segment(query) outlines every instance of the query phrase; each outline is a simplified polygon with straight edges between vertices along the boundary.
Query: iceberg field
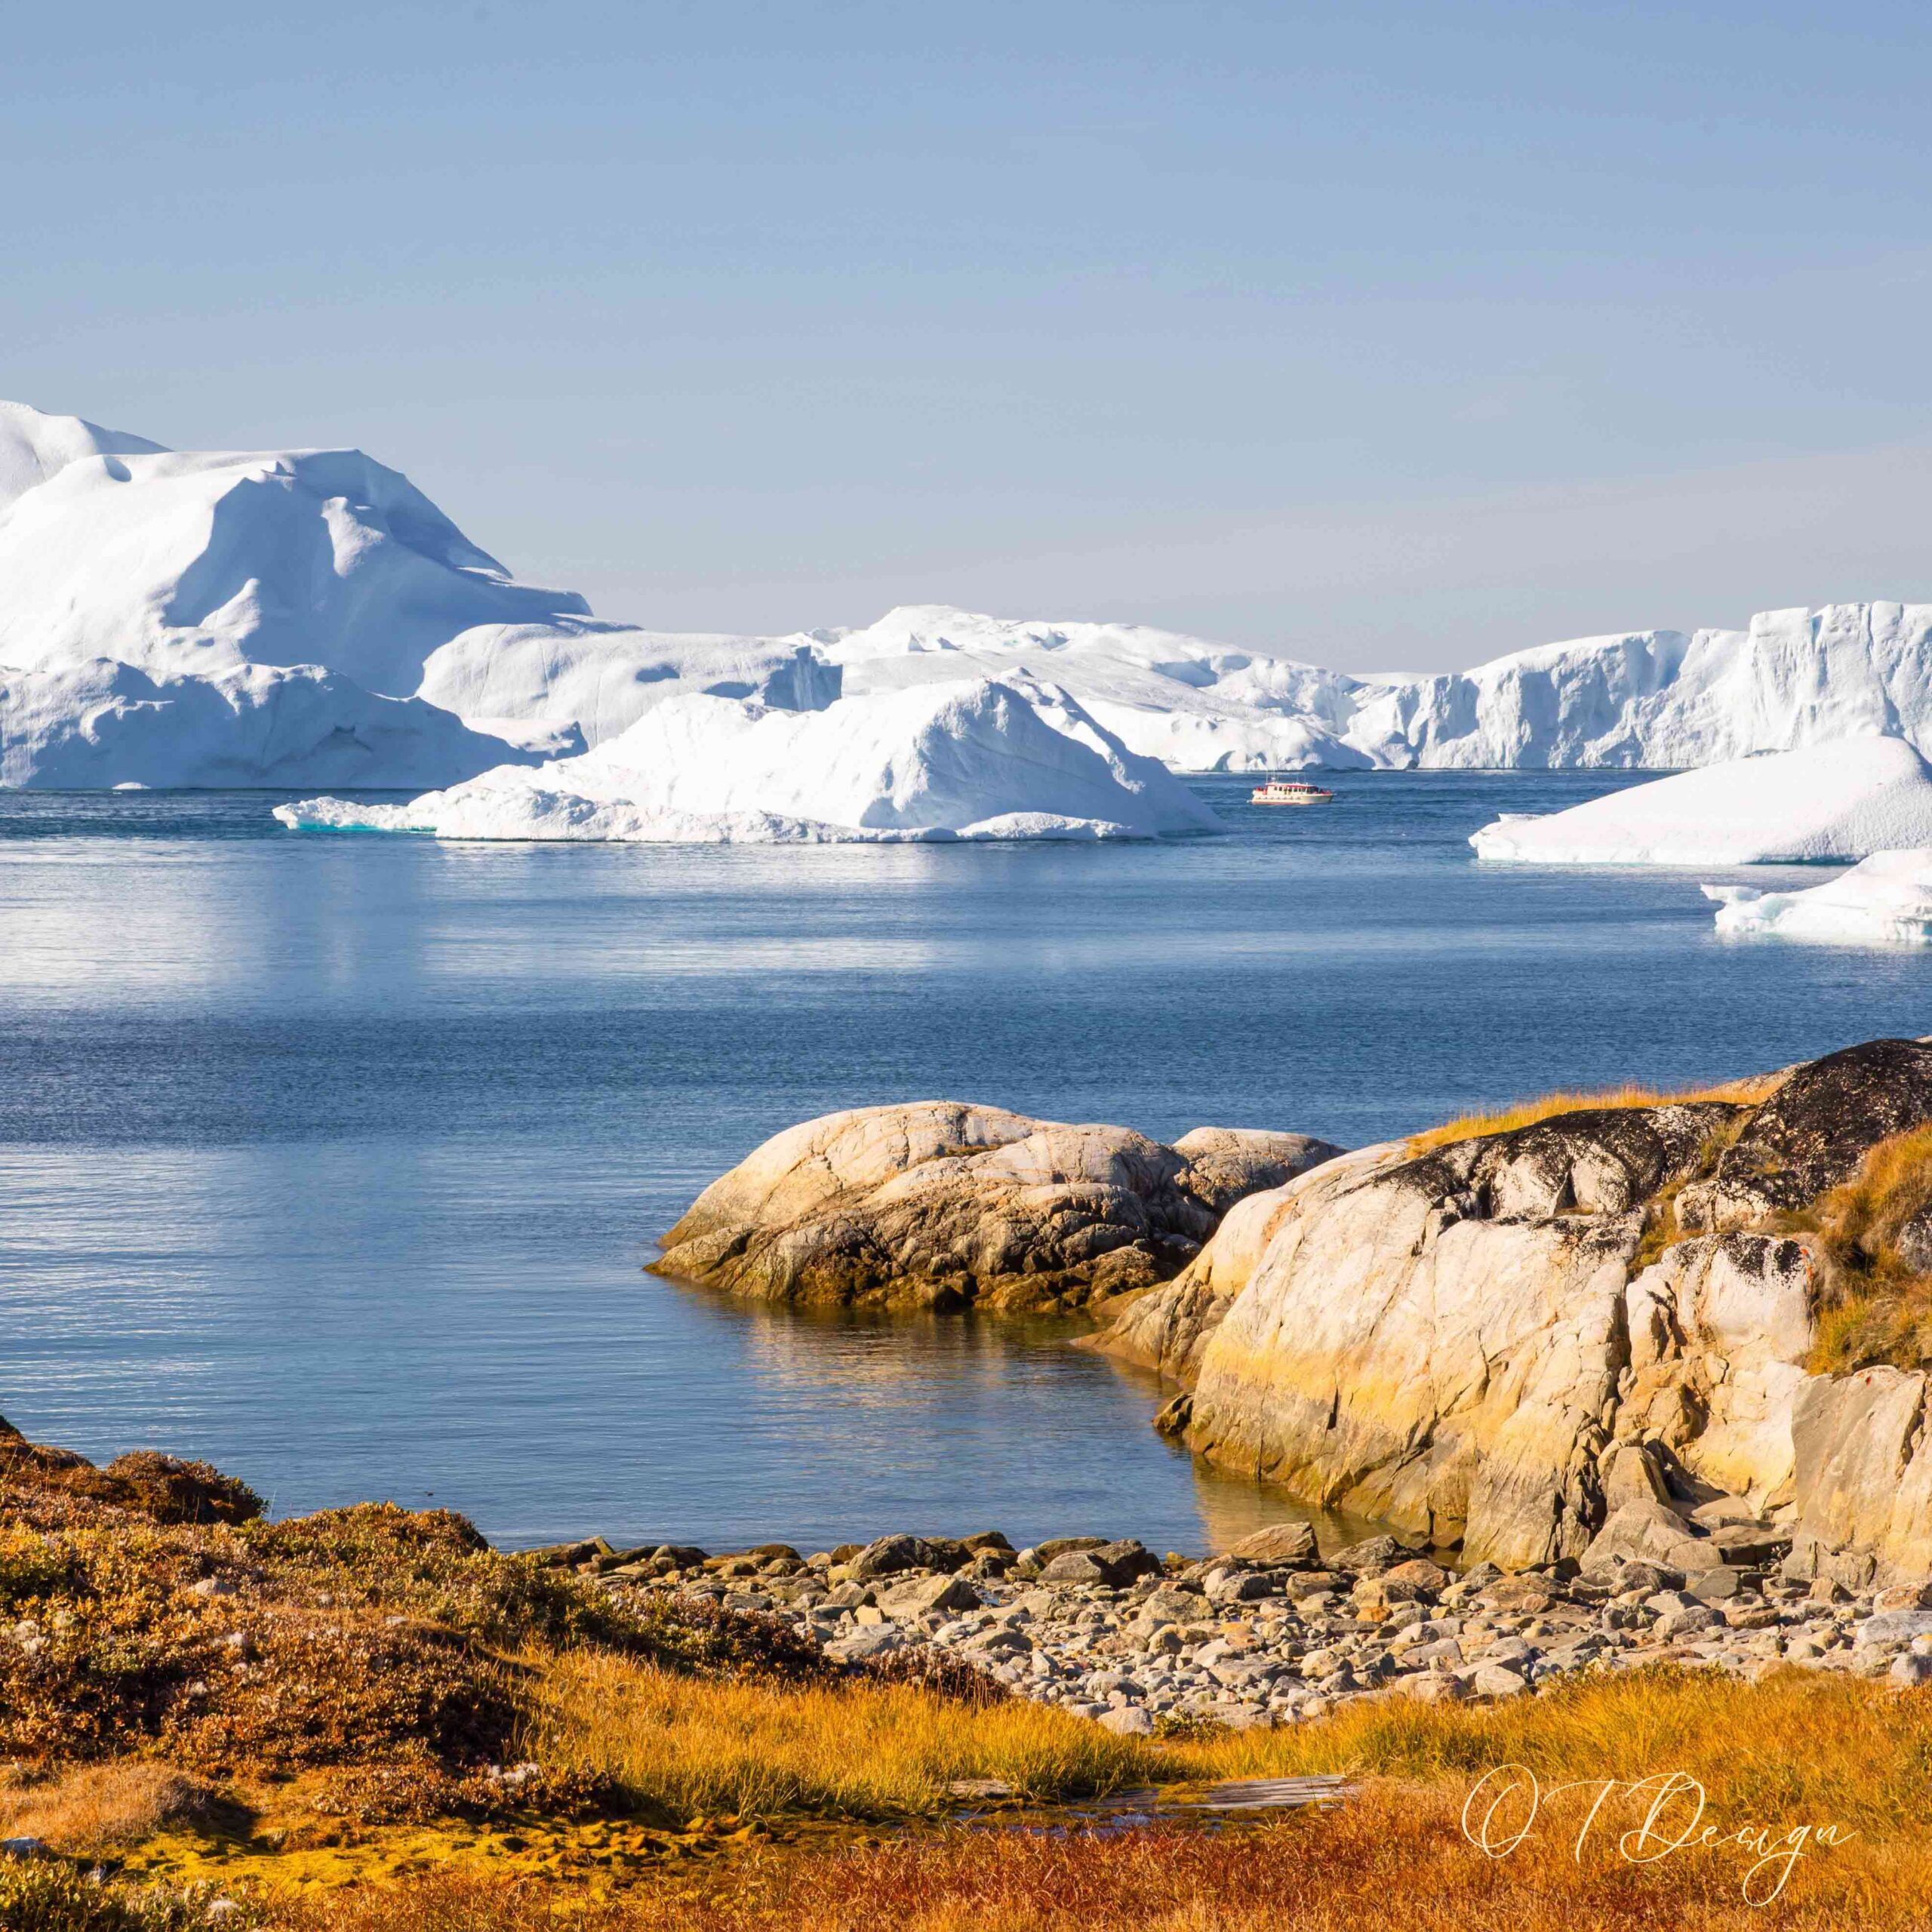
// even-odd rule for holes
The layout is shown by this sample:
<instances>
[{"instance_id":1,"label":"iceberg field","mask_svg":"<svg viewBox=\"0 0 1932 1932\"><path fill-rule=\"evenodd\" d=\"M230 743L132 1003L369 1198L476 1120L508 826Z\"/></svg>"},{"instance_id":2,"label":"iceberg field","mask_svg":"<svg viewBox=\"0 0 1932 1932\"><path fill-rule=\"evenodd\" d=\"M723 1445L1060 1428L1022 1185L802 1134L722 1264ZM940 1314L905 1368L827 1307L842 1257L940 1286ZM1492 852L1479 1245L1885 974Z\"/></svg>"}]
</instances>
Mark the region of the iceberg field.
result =
<instances>
[{"instance_id":1,"label":"iceberg field","mask_svg":"<svg viewBox=\"0 0 1932 1932\"><path fill-rule=\"evenodd\" d=\"M1473 834L1469 842L1484 860L1550 865L1644 865L1677 867L1855 860L1892 848L1932 844L1932 771L1917 751L1899 738L1860 737L1799 750L1727 761L1642 784L1550 815L1502 817Z\"/></svg>"},{"instance_id":2,"label":"iceberg field","mask_svg":"<svg viewBox=\"0 0 1932 1932\"><path fill-rule=\"evenodd\" d=\"M1208 834L1221 829L1215 814L1158 761L1131 752L1062 691L1025 677L934 685L800 712L699 694L668 699L593 751L534 768L506 764L403 805L374 805L322 797L275 808L275 817L292 829L417 832L453 839L592 840L676 843L1136 838Z\"/></svg>"},{"instance_id":3,"label":"iceberg field","mask_svg":"<svg viewBox=\"0 0 1932 1932\"><path fill-rule=\"evenodd\" d=\"M1868 944L1932 944L1932 846L1875 853L1845 872L1815 888L1792 892L1766 892L1750 887L1705 884L1706 896L1720 903L1715 923L1719 933L1738 938L1766 937Z\"/></svg>"},{"instance_id":4,"label":"iceberg field","mask_svg":"<svg viewBox=\"0 0 1932 1932\"><path fill-rule=\"evenodd\" d=\"M798 713L976 679L1052 685L1124 749L1186 772L1324 768L1690 767L1882 733L1932 751L1932 605L1875 601L1761 613L1744 629L1651 630L1541 645L1463 671L1412 678L1347 675L1303 660L1325 641L1287 631L1278 646L1236 648L1143 624L998 618L937 605L900 607L868 626L764 637L666 632L594 617L579 595L521 584L404 475L354 449L186 453L72 417L0 402L0 785L457 784L500 765L598 749L663 704L702 694Z\"/></svg>"}]
</instances>

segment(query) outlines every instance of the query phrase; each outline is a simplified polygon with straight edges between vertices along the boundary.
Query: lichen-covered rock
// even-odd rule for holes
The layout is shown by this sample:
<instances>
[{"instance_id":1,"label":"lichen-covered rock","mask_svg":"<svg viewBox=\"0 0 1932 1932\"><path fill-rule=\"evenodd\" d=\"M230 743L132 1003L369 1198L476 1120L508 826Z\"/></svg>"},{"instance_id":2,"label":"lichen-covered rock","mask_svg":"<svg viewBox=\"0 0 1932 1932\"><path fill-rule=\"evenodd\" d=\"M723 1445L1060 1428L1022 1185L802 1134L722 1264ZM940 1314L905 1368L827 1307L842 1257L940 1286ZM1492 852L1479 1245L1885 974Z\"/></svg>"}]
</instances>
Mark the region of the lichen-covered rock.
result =
<instances>
[{"instance_id":1,"label":"lichen-covered rock","mask_svg":"<svg viewBox=\"0 0 1932 1932\"><path fill-rule=\"evenodd\" d=\"M1709 1179L1686 1186L1678 1208L1683 1226L1716 1231L1749 1226L1774 1214L1804 1208L1850 1174L1870 1148L1893 1134L1932 1122L1932 1044L1906 1039L1878 1039L1839 1051L1794 1069L1753 1115Z\"/></svg>"},{"instance_id":2,"label":"lichen-covered rock","mask_svg":"<svg viewBox=\"0 0 1932 1932\"><path fill-rule=\"evenodd\" d=\"M1280 1182L1337 1151L1306 1136L1199 1129L1171 1148L1123 1128L1066 1125L958 1103L933 1102L854 1110L806 1123L777 1135L703 1193L666 1237L657 1271L767 1300L954 1308L970 1303L1027 1310L1078 1308L1169 1279L1198 1254L1229 1201Z\"/></svg>"}]
</instances>

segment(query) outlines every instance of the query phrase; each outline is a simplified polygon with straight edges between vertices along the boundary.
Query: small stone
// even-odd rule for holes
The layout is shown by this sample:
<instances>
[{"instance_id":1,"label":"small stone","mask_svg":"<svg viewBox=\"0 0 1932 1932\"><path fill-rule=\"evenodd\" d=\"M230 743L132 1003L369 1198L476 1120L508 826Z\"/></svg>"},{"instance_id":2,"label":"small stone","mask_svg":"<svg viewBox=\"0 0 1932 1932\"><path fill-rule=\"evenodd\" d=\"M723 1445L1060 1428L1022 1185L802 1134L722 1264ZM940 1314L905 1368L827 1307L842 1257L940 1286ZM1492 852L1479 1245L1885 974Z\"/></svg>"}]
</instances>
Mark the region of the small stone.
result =
<instances>
[{"instance_id":1,"label":"small stone","mask_svg":"<svg viewBox=\"0 0 1932 1932\"><path fill-rule=\"evenodd\" d=\"M849 1561L850 1574L856 1580L869 1580L918 1567L919 1552L918 1540L906 1534L883 1537L863 1547Z\"/></svg>"},{"instance_id":2,"label":"small stone","mask_svg":"<svg viewBox=\"0 0 1932 1932\"><path fill-rule=\"evenodd\" d=\"M1394 1566L1380 1579L1386 1591L1390 1586L1413 1586L1431 1595L1446 1587L1452 1580L1450 1573L1426 1558L1415 1558Z\"/></svg>"},{"instance_id":3,"label":"small stone","mask_svg":"<svg viewBox=\"0 0 1932 1932\"><path fill-rule=\"evenodd\" d=\"M825 1645L824 1655L838 1662L863 1662L901 1647L904 1640L895 1628L889 1626L862 1630L850 1637Z\"/></svg>"},{"instance_id":4,"label":"small stone","mask_svg":"<svg viewBox=\"0 0 1932 1932\"><path fill-rule=\"evenodd\" d=\"M1107 1539L1089 1536L1047 1539L1023 1553L1044 1566L1058 1556L1071 1552L1097 1549L1104 1546Z\"/></svg>"},{"instance_id":5,"label":"small stone","mask_svg":"<svg viewBox=\"0 0 1932 1932\"><path fill-rule=\"evenodd\" d=\"M1164 1625L1185 1623L1195 1619L1200 1613L1203 1599L1193 1593L1165 1586L1155 1589L1140 1604L1134 1622L1148 1631Z\"/></svg>"},{"instance_id":6,"label":"small stone","mask_svg":"<svg viewBox=\"0 0 1932 1932\"><path fill-rule=\"evenodd\" d=\"M1154 1733L1154 1721L1144 1707L1128 1704L1101 1712L1096 1721L1116 1734L1124 1736L1148 1736Z\"/></svg>"},{"instance_id":7,"label":"small stone","mask_svg":"<svg viewBox=\"0 0 1932 1932\"><path fill-rule=\"evenodd\" d=\"M1232 1545L1226 1554L1229 1556L1283 1566L1312 1565L1319 1558L1313 1528L1306 1522L1282 1522L1254 1532Z\"/></svg>"},{"instance_id":8,"label":"small stone","mask_svg":"<svg viewBox=\"0 0 1932 1932\"><path fill-rule=\"evenodd\" d=\"M1253 1601L1281 1594L1280 1578L1263 1571L1240 1573L1211 1573L1206 1592L1209 1601L1218 1604Z\"/></svg>"},{"instance_id":9,"label":"small stone","mask_svg":"<svg viewBox=\"0 0 1932 1932\"><path fill-rule=\"evenodd\" d=\"M202 1579L190 1586L189 1594L203 1600L230 1597L238 1594L238 1585L225 1578L209 1577Z\"/></svg>"},{"instance_id":10,"label":"small stone","mask_svg":"<svg viewBox=\"0 0 1932 1932\"><path fill-rule=\"evenodd\" d=\"M1481 1601L1494 1609L1528 1616L1539 1615L1552 1607L1555 1599L1540 1580L1528 1574L1504 1577L1484 1588L1481 1593Z\"/></svg>"},{"instance_id":11,"label":"small stone","mask_svg":"<svg viewBox=\"0 0 1932 1932\"><path fill-rule=\"evenodd\" d=\"M1331 1571L1320 1571L1291 1574L1285 1580L1287 1593L1293 1598L1298 1600L1333 1591L1343 1586L1346 1580Z\"/></svg>"},{"instance_id":12,"label":"small stone","mask_svg":"<svg viewBox=\"0 0 1932 1932\"><path fill-rule=\"evenodd\" d=\"M1365 1539L1334 1553L1328 1560L1331 1569L1355 1574L1378 1574L1407 1560L1418 1553L1386 1535Z\"/></svg>"},{"instance_id":13,"label":"small stone","mask_svg":"<svg viewBox=\"0 0 1932 1932\"><path fill-rule=\"evenodd\" d=\"M1932 1588L1922 1584L1906 1584L1892 1585L1879 1590L1874 1598L1874 1611L1881 1613L1932 1607Z\"/></svg>"},{"instance_id":14,"label":"small stone","mask_svg":"<svg viewBox=\"0 0 1932 1932\"><path fill-rule=\"evenodd\" d=\"M971 1583L957 1576L940 1575L889 1587L881 1595L881 1607L897 1615L974 1610L980 1607L983 1599Z\"/></svg>"},{"instance_id":15,"label":"small stone","mask_svg":"<svg viewBox=\"0 0 1932 1932\"><path fill-rule=\"evenodd\" d=\"M1891 1664L1888 1675L1891 1681L1904 1687L1915 1687L1932 1680L1932 1657L1909 1653L1899 1656Z\"/></svg>"},{"instance_id":16,"label":"small stone","mask_svg":"<svg viewBox=\"0 0 1932 1932\"><path fill-rule=\"evenodd\" d=\"M0 1839L0 1857L23 1860L32 1860L51 1857L52 1853L45 1841L38 1837L23 1836Z\"/></svg>"},{"instance_id":17,"label":"small stone","mask_svg":"<svg viewBox=\"0 0 1932 1932\"><path fill-rule=\"evenodd\" d=\"M1719 1626L1721 1620L1717 1611L1699 1604L1690 1607L1674 1611L1660 1617L1656 1627L1656 1635L1661 1641L1674 1641L1682 1637L1694 1635Z\"/></svg>"},{"instance_id":18,"label":"small stone","mask_svg":"<svg viewBox=\"0 0 1932 1932\"><path fill-rule=\"evenodd\" d=\"M1525 1678L1514 1671L1497 1665L1485 1665L1478 1667L1469 1678L1470 1689L1478 1696L1506 1698L1526 1693L1529 1687Z\"/></svg>"},{"instance_id":19,"label":"small stone","mask_svg":"<svg viewBox=\"0 0 1932 1932\"><path fill-rule=\"evenodd\" d=\"M1715 1604L1736 1597L1740 1592L1743 1580L1741 1571L1731 1565L1720 1565L1689 1577L1685 1586L1687 1593L1704 1602Z\"/></svg>"},{"instance_id":20,"label":"small stone","mask_svg":"<svg viewBox=\"0 0 1932 1932\"><path fill-rule=\"evenodd\" d=\"M1854 1640L1855 1647L1860 1650L1888 1646L1903 1647L1915 1638L1932 1632L1932 1611L1897 1611L1873 1616L1858 1626Z\"/></svg>"}]
</instances>

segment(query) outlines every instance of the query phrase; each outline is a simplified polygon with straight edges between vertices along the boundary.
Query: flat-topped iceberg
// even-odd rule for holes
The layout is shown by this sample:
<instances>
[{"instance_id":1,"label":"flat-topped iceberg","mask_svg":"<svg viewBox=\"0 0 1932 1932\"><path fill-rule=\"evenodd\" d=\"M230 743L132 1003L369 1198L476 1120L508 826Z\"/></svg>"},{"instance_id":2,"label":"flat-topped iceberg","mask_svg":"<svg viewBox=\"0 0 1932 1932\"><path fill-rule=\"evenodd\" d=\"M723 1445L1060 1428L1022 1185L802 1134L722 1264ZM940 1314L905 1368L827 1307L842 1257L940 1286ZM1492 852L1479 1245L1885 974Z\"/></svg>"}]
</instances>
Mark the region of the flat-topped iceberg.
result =
<instances>
[{"instance_id":1,"label":"flat-topped iceberg","mask_svg":"<svg viewBox=\"0 0 1932 1932\"><path fill-rule=\"evenodd\" d=\"M1552 865L1642 865L1678 867L1860 860L1878 851L1932 844L1932 771L1916 750L1899 738L1861 737L1799 750L1730 761L1622 790L1551 815L1502 817L1473 834L1469 842L1484 860Z\"/></svg>"},{"instance_id":2,"label":"flat-topped iceberg","mask_svg":"<svg viewBox=\"0 0 1932 1932\"><path fill-rule=\"evenodd\" d=\"M1131 753L1062 691L1026 677L921 687L871 698L847 698L822 711L793 712L700 694L669 699L592 752L537 767L505 765L400 806L319 798L275 808L275 817L290 828L417 832L453 839L591 840L677 843L1132 838L1211 833L1220 829L1214 812L1155 760Z\"/></svg>"},{"instance_id":3,"label":"flat-topped iceberg","mask_svg":"<svg viewBox=\"0 0 1932 1932\"><path fill-rule=\"evenodd\" d=\"M1774 937L1850 943L1922 945L1932 943L1932 846L1876 853L1846 872L1813 888L1790 892L1770 892L1743 886L1706 884L1705 895L1720 903L1715 922L1719 933L1734 937Z\"/></svg>"}]
</instances>

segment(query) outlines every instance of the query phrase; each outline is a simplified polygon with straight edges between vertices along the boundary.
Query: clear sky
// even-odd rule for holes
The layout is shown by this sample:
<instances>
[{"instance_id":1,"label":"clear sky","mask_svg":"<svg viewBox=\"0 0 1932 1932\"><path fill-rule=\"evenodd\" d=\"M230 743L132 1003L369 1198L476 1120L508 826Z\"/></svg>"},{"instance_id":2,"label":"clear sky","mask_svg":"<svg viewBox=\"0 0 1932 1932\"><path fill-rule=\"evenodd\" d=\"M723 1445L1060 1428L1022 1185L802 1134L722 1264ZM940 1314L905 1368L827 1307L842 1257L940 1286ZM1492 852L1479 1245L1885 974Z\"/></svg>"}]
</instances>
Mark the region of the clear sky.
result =
<instances>
[{"instance_id":1,"label":"clear sky","mask_svg":"<svg viewBox=\"0 0 1932 1932\"><path fill-rule=\"evenodd\" d=\"M895 601L946 601L1013 616L1137 618L1356 669L1446 667L1546 639L1657 625L1742 623L1755 608L1863 598L1931 598L1932 8L1889 0L1862 5L1264 4L1263 0L642 4L72 3L10 7L0 64L0 393L192 448L355 443L405 471L521 577L582 589L599 613L667 628L771 631L867 621Z\"/></svg>"}]
</instances>

